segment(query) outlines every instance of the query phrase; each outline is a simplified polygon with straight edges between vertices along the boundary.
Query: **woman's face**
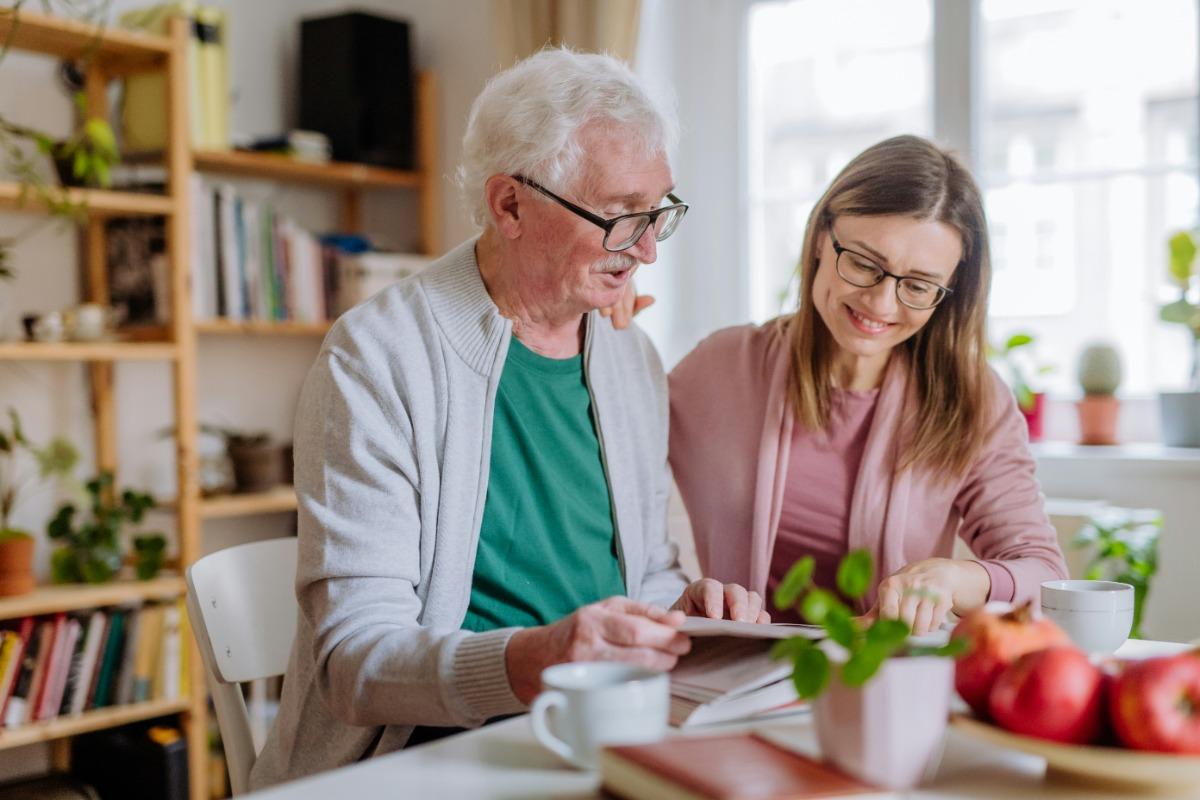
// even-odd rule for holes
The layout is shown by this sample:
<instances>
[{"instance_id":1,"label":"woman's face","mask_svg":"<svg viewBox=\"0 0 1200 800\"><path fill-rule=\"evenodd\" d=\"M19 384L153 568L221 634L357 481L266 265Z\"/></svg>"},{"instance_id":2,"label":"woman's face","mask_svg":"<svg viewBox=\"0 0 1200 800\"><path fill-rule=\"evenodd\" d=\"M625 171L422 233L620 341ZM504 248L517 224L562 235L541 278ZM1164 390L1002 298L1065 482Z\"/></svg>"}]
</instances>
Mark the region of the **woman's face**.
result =
<instances>
[{"instance_id":1,"label":"woman's face","mask_svg":"<svg viewBox=\"0 0 1200 800\"><path fill-rule=\"evenodd\" d=\"M819 264L811 293L815 308L843 354L861 358L884 357L896 346L914 335L929 321L936 309L916 310L898 300L896 280L887 276L875 286L863 288L853 285L839 276L834 241L850 252L843 254L843 263L852 258L860 269L870 262L899 277L909 276L948 288L954 272L962 256L962 240L958 232L946 223L899 215L879 216L843 216L835 219L830 229L819 234L817 245Z\"/></svg>"}]
</instances>

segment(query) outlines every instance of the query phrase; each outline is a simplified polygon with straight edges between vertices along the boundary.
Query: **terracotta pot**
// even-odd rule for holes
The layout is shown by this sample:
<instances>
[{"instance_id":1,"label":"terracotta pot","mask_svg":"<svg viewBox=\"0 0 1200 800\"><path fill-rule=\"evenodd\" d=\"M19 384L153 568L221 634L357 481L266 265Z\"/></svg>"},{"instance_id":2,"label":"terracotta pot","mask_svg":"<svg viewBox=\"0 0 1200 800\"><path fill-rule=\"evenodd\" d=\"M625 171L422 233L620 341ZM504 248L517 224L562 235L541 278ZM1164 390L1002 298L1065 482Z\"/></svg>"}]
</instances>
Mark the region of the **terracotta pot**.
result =
<instances>
[{"instance_id":1,"label":"terracotta pot","mask_svg":"<svg viewBox=\"0 0 1200 800\"><path fill-rule=\"evenodd\" d=\"M33 590L35 586L35 578L32 567L35 544L32 538L22 537L0 538L0 596L10 596L23 594Z\"/></svg>"},{"instance_id":2,"label":"terracotta pot","mask_svg":"<svg viewBox=\"0 0 1200 800\"><path fill-rule=\"evenodd\" d=\"M1080 435L1080 445L1112 445L1117 443L1117 425L1120 407L1120 401L1112 395L1088 395L1076 404L1079 419Z\"/></svg>"},{"instance_id":3,"label":"terracotta pot","mask_svg":"<svg viewBox=\"0 0 1200 800\"><path fill-rule=\"evenodd\" d=\"M1034 404L1032 409L1019 408L1026 421L1028 429L1029 442L1038 442L1042 440L1043 434L1043 423L1045 394L1036 392L1033 396Z\"/></svg>"},{"instance_id":4,"label":"terracotta pot","mask_svg":"<svg viewBox=\"0 0 1200 800\"><path fill-rule=\"evenodd\" d=\"M930 657L890 658L872 679L862 688L847 687L834 675L826 691L813 703L816 731L823 756L842 771L874 785L896 790L913 788L934 769L940 758L948 717L955 662L948 658Z\"/></svg>"},{"instance_id":5,"label":"terracotta pot","mask_svg":"<svg viewBox=\"0 0 1200 800\"><path fill-rule=\"evenodd\" d=\"M227 450L232 462L235 481L235 491L240 493L259 492L272 488L282 482L282 451L280 446L271 444L261 445L230 445Z\"/></svg>"}]
</instances>

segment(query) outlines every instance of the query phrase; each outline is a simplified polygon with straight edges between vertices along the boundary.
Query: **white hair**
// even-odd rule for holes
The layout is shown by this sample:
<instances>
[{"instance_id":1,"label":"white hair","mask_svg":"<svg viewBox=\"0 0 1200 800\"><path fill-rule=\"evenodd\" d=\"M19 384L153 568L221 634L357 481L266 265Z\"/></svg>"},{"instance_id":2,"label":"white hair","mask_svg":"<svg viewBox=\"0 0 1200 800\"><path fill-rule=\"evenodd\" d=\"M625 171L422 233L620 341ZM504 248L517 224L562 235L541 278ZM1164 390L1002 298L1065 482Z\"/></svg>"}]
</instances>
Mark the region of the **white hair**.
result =
<instances>
[{"instance_id":1,"label":"white hair","mask_svg":"<svg viewBox=\"0 0 1200 800\"><path fill-rule=\"evenodd\" d=\"M678 138L678 125L673 109L659 107L627 64L607 55L575 52L565 48L546 48L491 78L471 108L463 141L463 155L457 178L464 205L477 225L484 226L491 224L485 197L485 182L495 174L522 175L560 192L576 179L583 153L577 138L581 129L593 121L618 126L649 158L660 153L668 157Z\"/></svg>"}]
</instances>

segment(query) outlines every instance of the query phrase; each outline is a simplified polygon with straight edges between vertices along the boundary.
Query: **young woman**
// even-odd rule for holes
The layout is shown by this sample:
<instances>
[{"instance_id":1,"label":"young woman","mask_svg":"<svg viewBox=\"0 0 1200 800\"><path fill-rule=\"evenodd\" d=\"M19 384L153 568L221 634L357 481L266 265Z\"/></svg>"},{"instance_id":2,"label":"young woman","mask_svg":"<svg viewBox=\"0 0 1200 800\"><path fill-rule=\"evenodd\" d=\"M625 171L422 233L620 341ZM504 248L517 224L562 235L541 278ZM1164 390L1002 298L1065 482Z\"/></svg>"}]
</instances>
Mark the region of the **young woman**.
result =
<instances>
[{"instance_id":1,"label":"young woman","mask_svg":"<svg viewBox=\"0 0 1200 800\"><path fill-rule=\"evenodd\" d=\"M904 619L919 634L939 627L949 611L962 612L988 601L1036 598L1043 580L1066 577L1065 563L1045 514L1024 424L1011 393L985 363L985 323L990 272L986 223L978 188L962 163L926 140L905 135L881 142L858 155L836 178L811 213L801 253L799 310L761 326L740 326L719 331L701 343L670 374L670 461L693 526L699 559L706 576L743 585L768 597L793 563L806 553L816 557L816 583L833 588L838 562L849 550L865 547L876 558L876 583L860 611ZM955 535L965 541L979 560L951 559ZM789 618L771 608L775 622Z\"/></svg>"}]
</instances>

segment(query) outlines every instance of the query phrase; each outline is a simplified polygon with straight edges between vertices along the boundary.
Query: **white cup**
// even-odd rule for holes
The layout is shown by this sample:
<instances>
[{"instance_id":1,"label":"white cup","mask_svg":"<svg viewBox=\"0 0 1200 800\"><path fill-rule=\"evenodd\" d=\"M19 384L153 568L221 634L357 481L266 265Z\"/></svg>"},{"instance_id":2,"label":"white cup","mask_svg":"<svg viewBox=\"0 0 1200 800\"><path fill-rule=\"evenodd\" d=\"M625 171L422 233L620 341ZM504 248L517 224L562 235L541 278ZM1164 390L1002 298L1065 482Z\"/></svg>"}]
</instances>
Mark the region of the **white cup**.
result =
<instances>
[{"instance_id":1,"label":"white cup","mask_svg":"<svg viewBox=\"0 0 1200 800\"><path fill-rule=\"evenodd\" d=\"M636 666L609 662L581 662L556 665L543 671L541 677L543 690L531 708L531 722L535 736L543 745L569 763L585 769L597 769L600 749L605 745L646 743L662 739L667 732L669 705L669 680L667 674Z\"/></svg>"},{"instance_id":2,"label":"white cup","mask_svg":"<svg viewBox=\"0 0 1200 800\"><path fill-rule=\"evenodd\" d=\"M1113 652L1127 640L1133 623L1134 605L1134 589L1130 584L1108 581L1086 580L1053 580L1041 583L1041 607L1043 615L1058 624L1076 645L1088 652L1108 654Z\"/></svg>"}]
</instances>

